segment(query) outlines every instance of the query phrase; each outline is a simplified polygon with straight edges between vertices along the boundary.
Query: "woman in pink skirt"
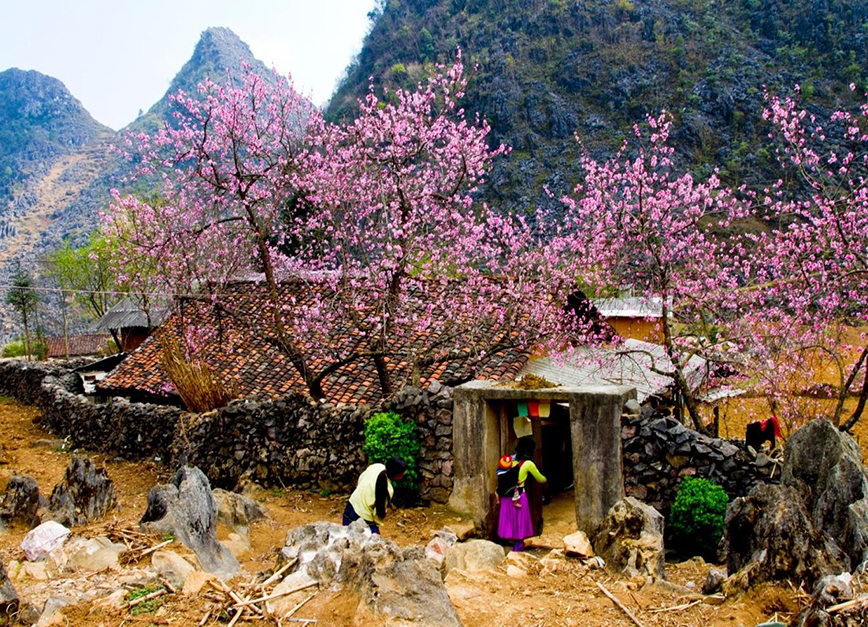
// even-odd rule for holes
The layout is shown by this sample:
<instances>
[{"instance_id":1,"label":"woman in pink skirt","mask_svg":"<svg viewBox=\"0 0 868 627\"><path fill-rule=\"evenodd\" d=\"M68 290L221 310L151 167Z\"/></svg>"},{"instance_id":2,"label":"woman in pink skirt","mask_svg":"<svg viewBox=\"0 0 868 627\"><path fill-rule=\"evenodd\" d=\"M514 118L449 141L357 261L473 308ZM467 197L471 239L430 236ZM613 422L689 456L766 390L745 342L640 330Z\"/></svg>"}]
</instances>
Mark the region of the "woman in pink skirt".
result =
<instances>
[{"instance_id":1,"label":"woman in pink skirt","mask_svg":"<svg viewBox=\"0 0 868 627\"><path fill-rule=\"evenodd\" d=\"M498 529L498 536L503 539L514 541L514 551L519 552L524 549L524 540L534 535L533 525L528 497L524 486L529 474L538 482L545 483L546 479L539 471L532 459L535 448L535 441L530 436L518 440L515 456L506 455L501 458L497 471L498 479L497 500L500 505Z\"/></svg>"}]
</instances>

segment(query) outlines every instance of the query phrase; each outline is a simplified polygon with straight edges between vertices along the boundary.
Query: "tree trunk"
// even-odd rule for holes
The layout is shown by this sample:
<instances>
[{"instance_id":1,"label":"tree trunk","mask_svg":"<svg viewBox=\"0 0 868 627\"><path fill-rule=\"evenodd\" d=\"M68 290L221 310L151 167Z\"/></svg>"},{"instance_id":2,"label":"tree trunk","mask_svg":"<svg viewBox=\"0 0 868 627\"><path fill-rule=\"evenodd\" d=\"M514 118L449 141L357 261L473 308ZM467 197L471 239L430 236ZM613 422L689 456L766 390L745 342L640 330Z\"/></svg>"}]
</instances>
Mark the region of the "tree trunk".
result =
<instances>
[{"instance_id":1,"label":"tree trunk","mask_svg":"<svg viewBox=\"0 0 868 627\"><path fill-rule=\"evenodd\" d=\"M851 415L845 423L839 428L843 431L848 431L853 428L863 414L866 404L868 401L868 368L866 368L865 376L856 407ZM847 390L843 390L841 394L847 394Z\"/></svg>"},{"instance_id":2,"label":"tree trunk","mask_svg":"<svg viewBox=\"0 0 868 627\"><path fill-rule=\"evenodd\" d=\"M382 391L383 398L388 398L392 393L392 387L390 378L384 357L381 355L376 355L373 357Z\"/></svg>"},{"instance_id":3,"label":"tree trunk","mask_svg":"<svg viewBox=\"0 0 868 627\"><path fill-rule=\"evenodd\" d=\"M62 314L63 330L64 348L65 358L68 362L70 358L69 350L68 327L67 317L66 302L65 294L61 288L61 298Z\"/></svg>"},{"instance_id":4,"label":"tree trunk","mask_svg":"<svg viewBox=\"0 0 868 627\"><path fill-rule=\"evenodd\" d=\"M25 352L27 356L28 361L32 361L31 346L29 327L29 322L26 310L22 313L25 332Z\"/></svg>"},{"instance_id":5,"label":"tree trunk","mask_svg":"<svg viewBox=\"0 0 868 627\"><path fill-rule=\"evenodd\" d=\"M696 404L695 400L684 375L681 363L676 354L668 316L668 308L664 294L662 309L664 340L665 347L668 355L673 366L673 376L676 386L680 392L692 421L695 430L701 431L703 425Z\"/></svg>"}]
</instances>

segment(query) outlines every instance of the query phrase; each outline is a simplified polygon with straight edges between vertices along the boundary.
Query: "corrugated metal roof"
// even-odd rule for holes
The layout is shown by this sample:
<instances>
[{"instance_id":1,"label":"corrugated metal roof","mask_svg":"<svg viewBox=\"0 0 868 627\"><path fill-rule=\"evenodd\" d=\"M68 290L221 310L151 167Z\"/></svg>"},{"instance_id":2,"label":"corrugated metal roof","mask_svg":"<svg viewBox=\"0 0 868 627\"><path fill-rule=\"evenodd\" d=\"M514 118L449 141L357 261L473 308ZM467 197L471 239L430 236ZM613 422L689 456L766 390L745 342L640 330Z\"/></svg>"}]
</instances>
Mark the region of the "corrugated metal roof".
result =
<instances>
[{"instance_id":1,"label":"corrugated metal roof","mask_svg":"<svg viewBox=\"0 0 868 627\"><path fill-rule=\"evenodd\" d=\"M164 298L152 299L147 312L142 307L137 299L132 297L126 297L113 306L110 310L91 327L91 332L134 327L154 327L160 325L167 317L170 312L170 299Z\"/></svg>"},{"instance_id":2,"label":"corrugated metal roof","mask_svg":"<svg viewBox=\"0 0 868 627\"><path fill-rule=\"evenodd\" d=\"M673 382L672 377L654 372L652 368L664 373L673 371L673 366L663 346L630 339L615 348L595 347L582 347L573 351L572 355L549 356L529 362L520 372L518 378L530 373L555 383L566 386L621 384L636 387L637 399L641 404L650 396L663 393ZM706 359L693 355L684 370L684 374L692 388L696 389L706 377Z\"/></svg>"},{"instance_id":3,"label":"corrugated metal roof","mask_svg":"<svg viewBox=\"0 0 868 627\"><path fill-rule=\"evenodd\" d=\"M591 301L602 317L656 318L662 317L662 299L658 298L626 297L622 298L610 298L596 299Z\"/></svg>"}]
</instances>

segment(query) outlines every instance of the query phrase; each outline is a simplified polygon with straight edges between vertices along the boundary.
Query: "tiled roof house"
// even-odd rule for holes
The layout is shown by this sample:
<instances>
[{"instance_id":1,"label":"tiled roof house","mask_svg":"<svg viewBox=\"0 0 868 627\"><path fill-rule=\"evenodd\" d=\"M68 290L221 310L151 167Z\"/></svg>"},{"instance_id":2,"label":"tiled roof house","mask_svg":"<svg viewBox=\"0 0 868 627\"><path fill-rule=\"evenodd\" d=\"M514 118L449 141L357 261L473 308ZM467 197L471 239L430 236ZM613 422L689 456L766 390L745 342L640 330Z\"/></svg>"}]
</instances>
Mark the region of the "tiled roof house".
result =
<instances>
[{"instance_id":1,"label":"tiled roof house","mask_svg":"<svg viewBox=\"0 0 868 627\"><path fill-rule=\"evenodd\" d=\"M195 320L197 327L210 329L209 337L197 339L200 345L198 353L223 381L236 386L241 397L277 397L293 392L308 392L303 380L284 354L268 340L270 325L264 320L265 310L260 304L266 299L264 284L250 281L240 281L231 285L220 301L235 314L221 314L210 306L194 302L177 303L172 313L160 327L160 332L168 332L178 336L187 325L184 319ZM145 398L172 397L171 385L160 364L161 350L158 333L151 336L100 383L97 389L104 394ZM420 368L419 381L422 386L433 380L452 385L472 379L512 380L528 361L528 351L507 349L476 360L447 358ZM336 370L323 381L323 389L327 400L334 403L375 404L383 398L374 362L369 357L350 363ZM435 345L455 328L447 310L437 307L441 317L432 327L438 331L424 331L401 339L393 354L408 355L410 349L420 350ZM323 297L323 288L317 284L298 280L287 280L280 285L281 301L304 307ZM463 338L462 349L469 356L489 347L500 330L475 327L474 338ZM387 367L397 390L410 381L411 363L387 358ZM363 342L356 333L345 332L335 343L345 355ZM315 372L329 362L322 357L308 360ZM426 302L420 298L416 304L421 308L426 307ZM438 298L436 294L424 298Z\"/></svg>"}]
</instances>

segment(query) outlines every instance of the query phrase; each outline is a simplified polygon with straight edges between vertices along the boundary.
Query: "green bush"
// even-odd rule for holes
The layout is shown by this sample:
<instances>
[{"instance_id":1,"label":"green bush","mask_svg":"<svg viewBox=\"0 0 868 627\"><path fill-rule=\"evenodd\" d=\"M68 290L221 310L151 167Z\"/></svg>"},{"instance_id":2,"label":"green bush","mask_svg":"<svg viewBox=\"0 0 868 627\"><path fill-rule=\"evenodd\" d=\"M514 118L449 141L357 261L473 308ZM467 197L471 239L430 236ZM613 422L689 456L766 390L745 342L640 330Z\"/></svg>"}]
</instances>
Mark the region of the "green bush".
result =
<instances>
[{"instance_id":1,"label":"green bush","mask_svg":"<svg viewBox=\"0 0 868 627\"><path fill-rule=\"evenodd\" d=\"M408 466L405 477L395 486L403 491L414 491L418 489L418 483L417 458L421 445L416 432L416 427L414 423L403 420L396 412L374 413L366 422L364 432L365 443L363 449L370 463L384 463L393 456L397 456L406 461Z\"/></svg>"},{"instance_id":2,"label":"green bush","mask_svg":"<svg viewBox=\"0 0 868 627\"><path fill-rule=\"evenodd\" d=\"M1 357L6 358L21 357L26 356L25 341L22 339L11 342L3 346ZM31 348L33 359L42 361L46 359L48 350L47 344L36 340L31 340Z\"/></svg>"},{"instance_id":3,"label":"green bush","mask_svg":"<svg viewBox=\"0 0 868 627\"><path fill-rule=\"evenodd\" d=\"M728 498L727 494L721 486L707 479L686 477L680 486L670 513L670 522L679 552L686 556L699 555L711 561L715 560L718 545L723 534Z\"/></svg>"}]
</instances>

